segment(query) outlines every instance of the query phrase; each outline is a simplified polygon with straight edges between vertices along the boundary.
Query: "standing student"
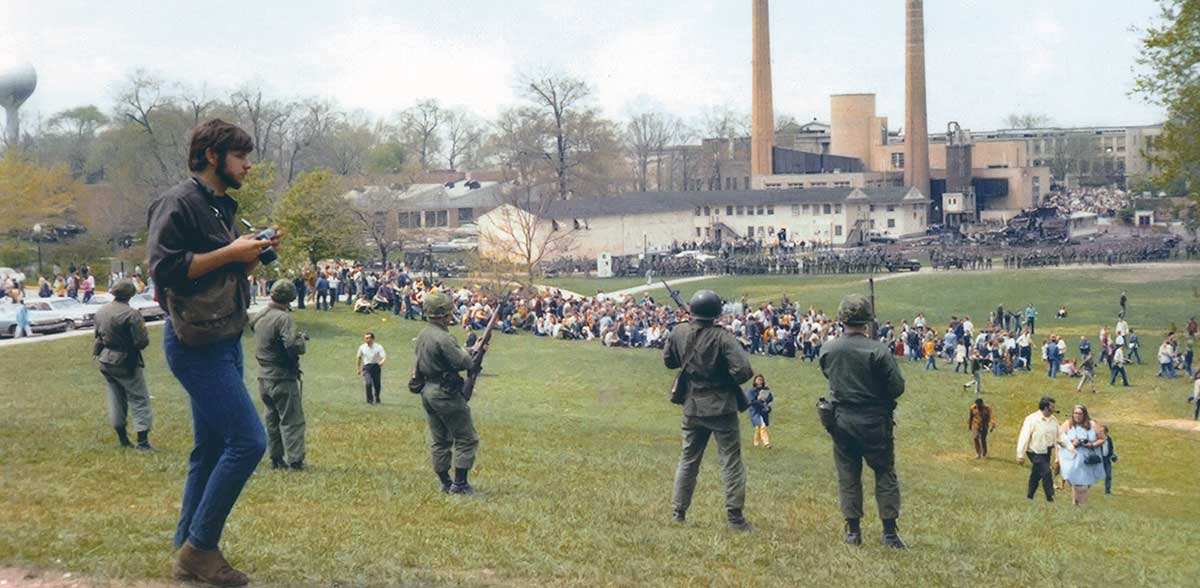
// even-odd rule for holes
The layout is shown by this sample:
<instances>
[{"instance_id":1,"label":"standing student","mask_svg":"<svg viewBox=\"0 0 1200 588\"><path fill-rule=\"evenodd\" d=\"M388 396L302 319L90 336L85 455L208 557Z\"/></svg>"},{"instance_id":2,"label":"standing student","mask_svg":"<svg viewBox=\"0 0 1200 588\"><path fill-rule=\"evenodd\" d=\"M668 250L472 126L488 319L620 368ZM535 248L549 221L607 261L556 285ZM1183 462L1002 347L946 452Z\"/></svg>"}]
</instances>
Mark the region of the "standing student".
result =
<instances>
[{"instance_id":1,"label":"standing student","mask_svg":"<svg viewBox=\"0 0 1200 588\"><path fill-rule=\"evenodd\" d=\"M1072 501L1075 506L1082 506L1086 503L1090 487L1106 477L1100 448L1105 442L1103 433L1091 418L1085 405L1075 405L1069 420L1062 425L1060 432L1061 437L1060 442L1059 460L1064 481L1070 484L1072 489Z\"/></svg>"},{"instance_id":2,"label":"standing student","mask_svg":"<svg viewBox=\"0 0 1200 588\"><path fill-rule=\"evenodd\" d=\"M753 441L754 446L762 445L767 448L771 447L769 431L770 419L774 397L766 383L764 375L758 374L753 378L751 387L745 392L749 403L749 414L751 423L755 430Z\"/></svg>"},{"instance_id":3,"label":"standing student","mask_svg":"<svg viewBox=\"0 0 1200 588\"><path fill-rule=\"evenodd\" d=\"M1104 438L1104 442L1101 446L1101 453L1105 479L1105 494L1110 496L1112 489L1112 464L1117 462L1118 457L1115 451L1115 445L1107 425L1102 425L1101 430Z\"/></svg>"},{"instance_id":4,"label":"standing student","mask_svg":"<svg viewBox=\"0 0 1200 588\"><path fill-rule=\"evenodd\" d=\"M1125 367L1128 362L1124 352L1124 346L1118 343L1115 346L1110 365L1110 386L1115 385L1117 377L1120 374L1124 387L1130 386Z\"/></svg>"},{"instance_id":5,"label":"standing student","mask_svg":"<svg viewBox=\"0 0 1200 588\"><path fill-rule=\"evenodd\" d=\"M1058 422L1054 415L1055 409L1055 399L1044 395L1039 402L1038 410L1027 416L1024 420L1017 440L1016 453L1018 464L1024 464L1028 457L1031 467L1026 496L1029 500L1033 500L1039 483L1041 484L1047 501L1052 502L1054 498L1054 486L1051 462L1058 439Z\"/></svg>"},{"instance_id":6,"label":"standing student","mask_svg":"<svg viewBox=\"0 0 1200 588\"><path fill-rule=\"evenodd\" d=\"M976 398L969 410L968 429L972 434L974 448L977 454L976 459L986 459L988 451L987 440L988 434L996 428L998 422L991 407L985 404L982 398Z\"/></svg>"},{"instance_id":7,"label":"standing student","mask_svg":"<svg viewBox=\"0 0 1200 588\"><path fill-rule=\"evenodd\" d=\"M358 348L356 356L356 368L359 375L363 378L367 404L380 404L381 378L381 367L387 360L386 352L383 347L375 342L375 336L373 332L367 332L363 338L363 344Z\"/></svg>"},{"instance_id":8,"label":"standing student","mask_svg":"<svg viewBox=\"0 0 1200 588\"><path fill-rule=\"evenodd\" d=\"M149 269L158 299L169 315L164 328L164 354L172 373L180 381L190 400L195 444L190 459L174 543L179 549L173 572L177 580L197 580L221 586L242 586L249 581L246 575L230 566L218 546L227 517L266 449L265 431L244 383L242 339L251 293L247 278L257 266L263 249L278 246L282 231L270 240L257 240L254 235L238 236L236 218L238 203L225 192L240 187L251 167L248 157L254 146L251 136L236 126L214 119L193 128L187 162L193 175L158 197L148 210L148 240ZM213 315L222 320L198 320Z\"/></svg>"}]
</instances>

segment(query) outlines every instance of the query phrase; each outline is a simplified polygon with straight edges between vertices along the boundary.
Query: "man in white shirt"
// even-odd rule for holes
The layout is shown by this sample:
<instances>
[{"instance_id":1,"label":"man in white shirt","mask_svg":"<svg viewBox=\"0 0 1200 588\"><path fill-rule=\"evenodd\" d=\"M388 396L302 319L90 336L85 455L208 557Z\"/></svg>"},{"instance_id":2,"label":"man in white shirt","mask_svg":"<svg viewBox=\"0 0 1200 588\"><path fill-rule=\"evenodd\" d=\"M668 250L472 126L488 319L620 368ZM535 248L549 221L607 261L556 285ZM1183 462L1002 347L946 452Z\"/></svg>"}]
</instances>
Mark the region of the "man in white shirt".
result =
<instances>
[{"instance_id":1,"label":"man in white shirt","mask_svg":"<svg viewBox=\"0 0 1200 588\"><path fill-rule=\"evenodd\" d=\"M367 400L367 404L379 404L381 387L381 367L386 361L386 353L383 347L375 343L375 338L373 332L367 332L363 338L364 343L358 348L356 358L356 366L358 374L363 378Z\"/></svg>"},{"instance_id":2,"label":"man in white shirt","mask_svg":"<svg viewBox=\"0 0 1200 588\"><path fill-rule=\"evenodd\" d=\"M1043 396L1039 403L1039 410L1025 417L1017 442L1016 453L1018 464L1023 464L1028 456L1032 466L1027 488L1027 498L1033 500L1040 479L1047 501L1053 502L1054 491L1051 464L1052 453L1058 441L1058 423L1055 415L1055 400L1048 396Z\"/></svg>"}]
</instances>

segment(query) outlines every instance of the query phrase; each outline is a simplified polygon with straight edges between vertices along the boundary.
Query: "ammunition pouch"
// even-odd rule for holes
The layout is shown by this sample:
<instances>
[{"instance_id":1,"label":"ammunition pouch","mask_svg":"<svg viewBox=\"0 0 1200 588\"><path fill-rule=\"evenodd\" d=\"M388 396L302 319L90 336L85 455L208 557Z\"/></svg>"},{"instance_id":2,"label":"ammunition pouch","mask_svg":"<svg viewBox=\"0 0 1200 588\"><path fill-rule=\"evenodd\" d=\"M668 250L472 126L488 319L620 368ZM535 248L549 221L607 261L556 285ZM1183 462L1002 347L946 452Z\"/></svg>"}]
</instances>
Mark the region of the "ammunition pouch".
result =
<instances>
[{"instance_id":1,"label":"ammunition pouch","mask_svg":"<svg viewBox=\"0 0 1200 588\"><path fill-rule=\"evenodd\" d=\"M407 384L410 393L417 394L421 394L424 388L426 381L423 375L414 367Z\"/></svg>"}]
</instances>

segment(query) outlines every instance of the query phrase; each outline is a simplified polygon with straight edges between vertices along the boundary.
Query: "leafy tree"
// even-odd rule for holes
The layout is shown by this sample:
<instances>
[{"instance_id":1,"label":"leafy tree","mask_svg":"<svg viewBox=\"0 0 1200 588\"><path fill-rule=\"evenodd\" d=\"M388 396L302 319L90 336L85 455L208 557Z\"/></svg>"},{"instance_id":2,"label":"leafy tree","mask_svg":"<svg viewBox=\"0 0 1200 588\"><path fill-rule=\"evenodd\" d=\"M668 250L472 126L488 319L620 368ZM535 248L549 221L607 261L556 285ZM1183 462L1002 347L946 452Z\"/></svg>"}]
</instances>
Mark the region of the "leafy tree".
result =
<instances>
[{"instance_id":1,"label":"leafy tree","mask_svg":"<svg viewBox=\"0 0 1200 588\"><path fill-rule=\"evenodd\" d=\"M50 167L40 166L25 155L21 150L14 148L5 151L0 161L0 234L27 230L37 223L61 219L69 212L82 191L82 186L71 178L70 172L65 165Z\"/></svg>"},{"instance_id":2,"label":"leafy tree","mask_svg":"<svg viewBox=\"0 0 1200 588\"><path fill-rule=\"evenodd\" d=\"M401 173L406 169L407 157L405 146L397 141L388 141L375 145L367 154L366 171L371 174L396 174Z\"/></svg>"},{"instance_id":3,"label":"leafy tree","mask_svg":"<svg viewBox=\"0 0 1200 588\"><path fill-rule=\"evenodd\" d=\"M272 211L276 197L276 176L275 165L270 162L258 162L252 167L242 185L239 189L230 191L230 195L239 203L238 215L258 227L264 227L270 224Z\"/></svg>"},{"instance_id":4,"label":"leafy tree","mask_svg":"<svg viewBox=\"0 0 1200 588\"><path fill-rule=\"evenodd\" d=\"M332 173L327 170L319 169L301 173L282 196L276 208L276 221L287 232L280 251L283 261L289 265L315 264L322 259L357 256L359 252L354 235L359 234L352 214L340 194Z\"/></svg>"},{"instance_id":5,"label":"leafy tree","mask_svg":"<svg viewBox=\"0 0 1200 588\"><path fill-rule=\"evenodd\" d=\"M1135 79L1134 93L1143 97L1147 102L1164 107L1168 114L1162 133L1145 154L1156 170L1156 182L1163 186L1182 179L1193 198L1200 202L1200 191L1196 190L1200 179L1200 0L1159 0L1160 13L1158 22L1143 31L1142 46L1138 62L1144 69Z\"/></svg>"}]
</instances>

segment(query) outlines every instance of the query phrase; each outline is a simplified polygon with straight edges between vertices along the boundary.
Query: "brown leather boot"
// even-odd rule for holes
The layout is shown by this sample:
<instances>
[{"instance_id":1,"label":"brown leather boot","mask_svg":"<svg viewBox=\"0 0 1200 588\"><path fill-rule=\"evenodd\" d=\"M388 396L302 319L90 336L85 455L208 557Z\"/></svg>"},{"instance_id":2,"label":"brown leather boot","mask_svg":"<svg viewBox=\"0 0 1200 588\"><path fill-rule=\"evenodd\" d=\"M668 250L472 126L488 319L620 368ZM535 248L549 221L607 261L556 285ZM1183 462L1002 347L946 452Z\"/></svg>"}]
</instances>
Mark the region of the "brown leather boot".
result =
<instances>
[{"instance_id":1,"label":"brown leather boot","mask_svg":"<svg viewBox=\"0 0 1200 588\"><path fill-rule=\"evenodd\" d=\"M180 549L173 567L173 574L175 579L183 581L199 581L222 587L237 587L246 585L249 581L247 575L231 567L219 550L202 550L195 547L188 540Z\"/></svg>"}]
</instances>

